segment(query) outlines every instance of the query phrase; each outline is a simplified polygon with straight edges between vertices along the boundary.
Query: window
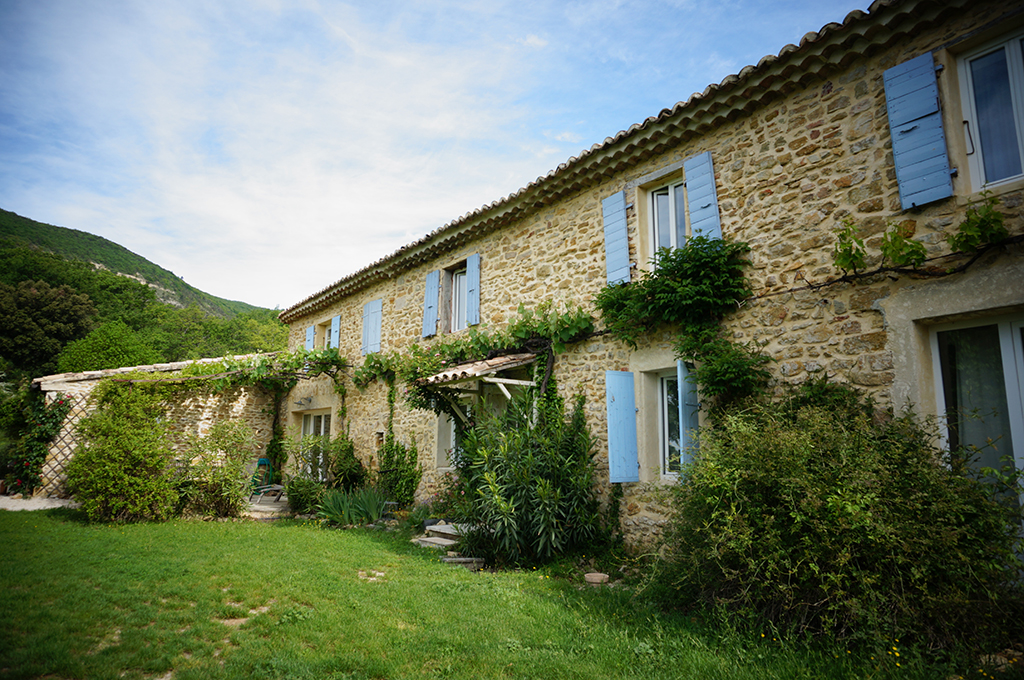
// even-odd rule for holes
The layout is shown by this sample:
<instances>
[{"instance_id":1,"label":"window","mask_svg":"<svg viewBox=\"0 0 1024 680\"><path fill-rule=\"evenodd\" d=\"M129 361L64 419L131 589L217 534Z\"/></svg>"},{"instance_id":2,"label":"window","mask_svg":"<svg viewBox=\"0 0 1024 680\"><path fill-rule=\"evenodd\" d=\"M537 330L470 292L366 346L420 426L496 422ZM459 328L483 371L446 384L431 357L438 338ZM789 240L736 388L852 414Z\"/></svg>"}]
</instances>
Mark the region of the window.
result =
<instances>
[{"instance_id":1,"label":"window","mask_svg":"<svg viewBox=\"0 0 1024 680\"><path fill-rule=\"evenodd\" d=\"M689 370L683 362L676 362L676 369L638 372L639 392L635 391L634 372L606 371L606 401L608 420L609 469L611 482L641 481L641 474L645 481L661 478L675 479L697 445L694 434L699 425L699 407L696 388L689 377ZM637 409L637 395L640 405Z\"/></svg>"},{"instance_id":2,"label":"window","mask_svg":"<svg viewBox=\"0 0 1024 680\"><path fill-rule=\"evenodd\" d=\"M968 158L972 181L976 189L1023 176L1022 161L1024 157L1024 33L1018 33L961 56L959 63L965 133Z\"/></svg>"},{"instance_id":3,"label":"window","mask_svg":"<svg viewBox=\"0 0 1024 680\"><path fill-rule=\"evenodd\" d=\"M467 269L462 269L451 273L450 320L450 331L453 332L467 328L467 310L468 306L467 293Z\"/></svg>"},{"instance_id":4,"label":"window","mask_svg":"<svg viewBox=\"0 0 1024 680\"><path fill-rule=\"evenodd\" d=\"M980 325L978 321L940 326L933 329L931 337L939 413L945 416L944 442L952 449L966 447L976 453L970 464L977 468L988 467L998 469L1009 462L1018 470L1024 463L1024 328L1024 316L997 317Z\"/></svg>"},{"instance_id":5,"label":"window","mask_svg":"<svg viewBox=\"0 0 1024 680\"><path fill-rule=\"evenodd\" d=\"M338 348L340 339L340 316L335 316L330 321L313 326L309 326L306 330L305 349L310 350L317 348Z\"/></svg>"},{"instance_id":6,"label":"window","mask_svg":"<svg viewBox=\"0 0 1024 680\"><path fill-rule=\"evenodd\" d=\"M300 449L301 463L306 474L315 479L326 480L328 469L328 464L325 443L318 438L326 439L330 437L331 421L330 411L315 413L303 414L301 430L302 442Z\"/></svg>"},{"instance_id":7,"label":"window","mask_svg":"<svg viewBox=\"0 0 1024 680\"><path fill-rule=\"evenodd\" d=\"M456 332L480 323L480 254L472 254L464 261L448 269L431 271L427 274L425 286L423 326L422 333L423 338L435 336L440 328L443 333Z\"/></svg>"},{"instance_id":8,"label":"window","mask_svg":"<svg viewBox=\"0 0 1024 680\"><path fill-rule=\"evenodd\" d=\"M720 218L711 152L704 152L668 166L638 179L632 186L638 187L637 200L649 224L648 235L637 249L635 256L644 262L651 260L659 247L682 247L688 237L699 235L714 238L722 238ZM628 209L633 206L626 204L626 191L621 191L602 199L602 209L607 283L612 285L631 281L631 267L629 246Z\"/></svg>"}]
</instances>

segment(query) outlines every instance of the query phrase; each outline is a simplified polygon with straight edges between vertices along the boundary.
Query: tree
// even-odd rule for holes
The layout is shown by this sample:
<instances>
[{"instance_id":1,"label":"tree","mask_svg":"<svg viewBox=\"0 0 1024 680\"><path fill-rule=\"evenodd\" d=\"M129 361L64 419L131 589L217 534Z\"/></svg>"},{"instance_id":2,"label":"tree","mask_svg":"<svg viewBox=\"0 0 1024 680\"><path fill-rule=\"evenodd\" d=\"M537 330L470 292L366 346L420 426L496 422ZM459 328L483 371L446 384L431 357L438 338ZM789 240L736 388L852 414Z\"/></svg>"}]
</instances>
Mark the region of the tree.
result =
<instances>
[{"instance_id":1,"label":"tree","mask_svg":"<svg viewBox=\"0 0 1024 680\"><path fill-rule=\"evenodd\" d=\"M0 357L8 362L13 377L28 377L48 374L56 371L56 357L67 343L84 337L91 329L97 310L89 297L65 285L54 287L43 281L24 281L15 286L0 284L0 346Z\"/></svg>"},{"instance_id":2,"label":"tree","mask_svg":"<svg viewBox=\"0 0 1024 680\"><path fill-rule=\"evenodd\" d=\"M57 362L59 372L74 372L133 366L156 363L160 361L159 354L122 321L116 320L101 326L82 339L69 343L59 355Z\"/></svg>"}]
</instances>

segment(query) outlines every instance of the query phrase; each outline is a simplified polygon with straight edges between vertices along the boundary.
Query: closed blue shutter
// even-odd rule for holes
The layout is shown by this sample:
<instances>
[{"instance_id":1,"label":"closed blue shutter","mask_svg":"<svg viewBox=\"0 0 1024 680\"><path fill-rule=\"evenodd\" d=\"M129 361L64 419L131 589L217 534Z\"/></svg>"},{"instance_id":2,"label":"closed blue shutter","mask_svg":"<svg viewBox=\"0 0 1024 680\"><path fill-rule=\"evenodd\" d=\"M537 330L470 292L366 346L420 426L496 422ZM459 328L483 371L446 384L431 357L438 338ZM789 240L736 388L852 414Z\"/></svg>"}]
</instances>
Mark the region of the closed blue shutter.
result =
<instances>
[{"instance_id":1,"label":"closed blue shutter","mask_svg":"<svg viewBox=\"0 0 1024 680\"><path fill-rule=\"evenodd\" d=\"M440 282L440 269L427 273L425 288L422 334L424 338L431 337L435 335L437 331L438 317L438 309Z\"/></svg>"},{"instance_id":2,"label":"closed blue shutter","mask_svg":"<svg viewBox=\"0 0 1024 680\"><path fill-rule=\"evenodd\" d=\"M933 59L930 52L886 70L883 76L894 160L902 208L907 209L952 196L952 183L939 102L938 89Z\"/></svg>"},{"instance_id":3,"label":"closed blue shutter","mask_svg":"<svg viewBox=\"0 0 1024 680\"><path fill-rule=\"evenodd\" d=\"M606 398L609 458L609 477L611 483L639 481L639 471L635 398L633 376L632 372L606 371Z\"/></svg>"},{"instance_id":4,"label":"closed blue shutter","mask_svg":"<svg viewBox=\"0 0 1024 680\"><path fill-rule=\"evenodd\" d=\"M691 235L696 236L703 236L716 239L722 239L720 218L711 152L705 152L684 161L684 169L687 199L687 207L690 218Z\"/></svg>"},{"instance_id":5,"label":"closed blue shutter","mask_svg":"<svg viewBox=\"0 0 1024 680\"><path fill-rule=\"evenodd\" d=\"M365 304L363 314L363 335L362 354L367 354L380 351L381 345L382 305L382 300L378 299Z\"/></svg>"},{"instance_id":6,"label":"closed blue shutter","mask_svg":"<svg viewBox=\"0 0 1024 680\"><path fill-rule=\"evenodd\" d=\"M336 316L332 318L331 325L331 334L329 347L337 350L340 346L340 316Z\"/></svg>"},{"instance_id":7,"label":"closed blue shutter","mask_svg":"<svg viewBox=\"0 0 1024 680\"><path fill-rule=\"evenodd\" d=\"M481 259L479 254L473 254L468 257L466 262L467 266L466 278L467 282L467 325L472 326L480 323L480 281L481 277L480 268Z\"/></svg>"},{"instance_id":8,"label":"closed blue shutter","mask_svg":"<svg viewBox=\"0 0 1024 680\"><path fill-rule=\"evenodd\" d=\"M695 384L689 377L689 371L684 361L679 360L677 364L677 384L679 391L679 412L681 455L681 460L683 464L690 462L698 444L694 434L699 426L699 405L697 389Z\"/></svg>"},{"instance_id":9,"label":"closed blue shutter","mask_svg":"<svg viewBox=\"0 0 1024 680\"><path fill-rule=\"evenodd\" d=\"M626 213L625 192L621 191L606 198L602 202L607 280L608 285L630 282L630 267Z\"/></svg>"},{"instance_id":10,"label":"closed blue shutter","mask_svg":"<svg viewBox=\"0 0 1024 680\"><path fill-rule=\"evenodd\" d=\"M307 350L314 350L315 333L315 326L311 326L306 329L305 348Z\"/></svg>"}]
</instances>

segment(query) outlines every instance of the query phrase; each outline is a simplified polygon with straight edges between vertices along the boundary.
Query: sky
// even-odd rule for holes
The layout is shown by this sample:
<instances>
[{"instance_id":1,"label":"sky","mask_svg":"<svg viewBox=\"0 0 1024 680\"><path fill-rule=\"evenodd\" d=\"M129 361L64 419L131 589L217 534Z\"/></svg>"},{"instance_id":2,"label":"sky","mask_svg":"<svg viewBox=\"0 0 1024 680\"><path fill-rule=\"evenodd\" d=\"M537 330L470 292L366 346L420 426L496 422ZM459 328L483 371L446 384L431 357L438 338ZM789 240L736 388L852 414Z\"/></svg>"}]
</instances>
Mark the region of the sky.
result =
<instances>
[{"instance_id":1,"label":"sky","mask_svg":"<svg viewBox=\"0 0 1024 680\"><path fill-rule=\"evenodd\" d=\"M467 213L515 192L582 151L709 86L856 9L868 7L848 0L547 0L359 0L0 0L0 207L31 219L101 235L169 270L206 293L269 308L285 308Z\"/></svg>"}]
</instances>

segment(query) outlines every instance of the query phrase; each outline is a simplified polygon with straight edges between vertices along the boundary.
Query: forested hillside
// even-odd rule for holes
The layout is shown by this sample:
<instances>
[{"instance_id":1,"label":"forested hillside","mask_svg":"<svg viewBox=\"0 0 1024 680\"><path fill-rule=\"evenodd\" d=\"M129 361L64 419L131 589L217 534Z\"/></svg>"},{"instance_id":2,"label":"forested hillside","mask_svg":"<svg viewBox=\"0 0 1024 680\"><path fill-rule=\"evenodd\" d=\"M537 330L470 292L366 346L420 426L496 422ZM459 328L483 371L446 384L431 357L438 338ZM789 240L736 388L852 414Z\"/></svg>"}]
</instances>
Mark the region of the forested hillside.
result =
<instances>
[{"instance_id":1,"label":"forested hillside","mask_svg":"<svg viewBox=\"0 0 1024 680\"><path fill-rule=\"evenodd\" d=\"M0 210L0 322L0 382L13 383L50 373L88 370L279 350L286 346L287 329L277 318L277 311L224 301L196 290L190 305L183 307L160 302L154 289L133 279L94 266L91 262L100 262L110 269L128 269L149 281L156 279L162 287L170 280L156 277L155 271L173 275L109 241L80 232L36 223ZM74 258L52 252L46 239L66 236L80 245L63 247L79 253ZM42 237L30 241L21 235L2 235L13 225L21 229L39 224ZM201 298L221 303L216 314L196 301Z\"/></svg>"},{"instance_id":2,"label":"forested hillside","mask_svg":"<svg viewBox=\"0 0 1024 680\"><path fill-rule=\"evenodd\" d=\"M105 238L77 230L41 223L0 208L0 237L51 252L72 259L99 264L113 272L137 276L159 289L157 295L159 300L183 307L195 306L215 316L227 317L259 308L243 302L231 301L216 297L194 288L171 272Z\"/></svg>"}]
</instances>

